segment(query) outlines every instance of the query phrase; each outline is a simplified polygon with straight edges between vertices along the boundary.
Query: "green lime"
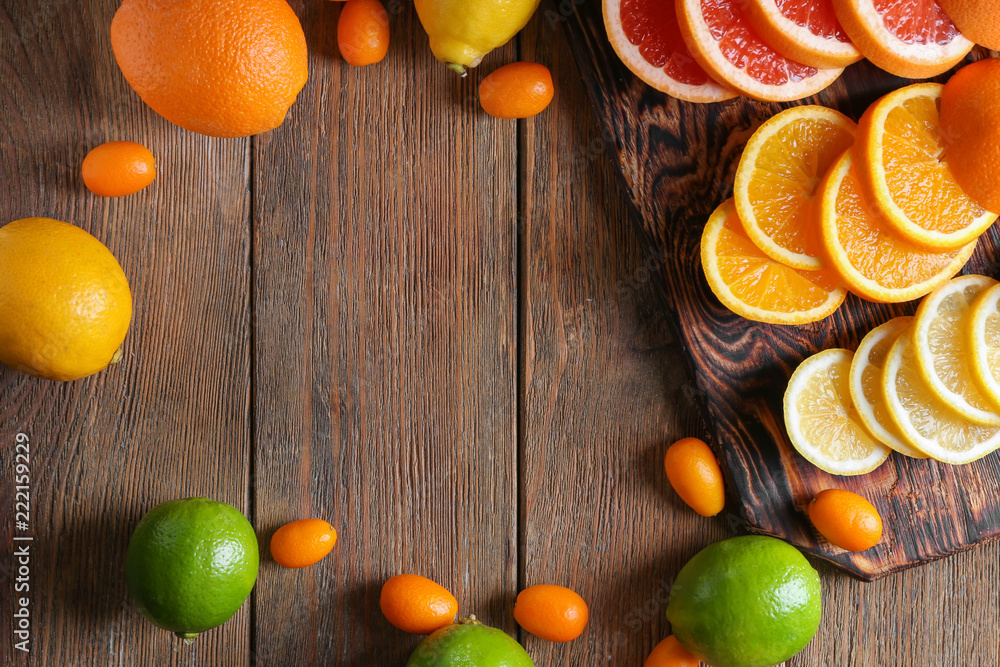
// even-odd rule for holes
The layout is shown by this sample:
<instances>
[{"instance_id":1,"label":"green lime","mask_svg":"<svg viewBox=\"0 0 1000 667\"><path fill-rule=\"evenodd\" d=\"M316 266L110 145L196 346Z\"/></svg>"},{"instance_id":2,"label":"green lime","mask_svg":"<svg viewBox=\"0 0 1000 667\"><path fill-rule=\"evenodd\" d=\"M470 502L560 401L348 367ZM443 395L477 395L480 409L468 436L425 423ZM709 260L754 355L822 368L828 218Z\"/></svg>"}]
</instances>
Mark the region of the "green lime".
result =
<instances>
[{"instance_id":1,"label":"green lime","mask_svg":"<svg viewBox=\"0 0 1000 667\"><path fill-rule=\"evenodd\" d=\"M437 630L422 641L414 651L407 662L405 667L535 667L533 662L523 647L507 634L497 629L484 625L472 616Z\"/></svg>"},{"instance_id":2,"label":"green lime","mask_svg":"<svg viewBox=\"0 0 1000 667\"><path fill-rule=\"evenodd\" d=\"M797 549L779 539L763 536L742 536L715 543L696 554L679 572L672 587L666 614L675 636L688 651L715 667L767 667L781 663L802 650L816 634L821 619L821 588L818 573Z\"/></svg>"},{"instance_id":3,"label":"green lime","mask_svg":"<svg viewBox=\"0 0 1000 667\"><path fill-rule=\"evenodd\" d=\"M140 521L131 537L126 556L126 581L130 595L141 613L158 626L190 641L200 633L220 625L233 616L248 596L255 582L259 561L257 540L252 525L238 510L228 504L205 498L188 498L161 503L148 512Z\"/></svg>"}]
</instances>

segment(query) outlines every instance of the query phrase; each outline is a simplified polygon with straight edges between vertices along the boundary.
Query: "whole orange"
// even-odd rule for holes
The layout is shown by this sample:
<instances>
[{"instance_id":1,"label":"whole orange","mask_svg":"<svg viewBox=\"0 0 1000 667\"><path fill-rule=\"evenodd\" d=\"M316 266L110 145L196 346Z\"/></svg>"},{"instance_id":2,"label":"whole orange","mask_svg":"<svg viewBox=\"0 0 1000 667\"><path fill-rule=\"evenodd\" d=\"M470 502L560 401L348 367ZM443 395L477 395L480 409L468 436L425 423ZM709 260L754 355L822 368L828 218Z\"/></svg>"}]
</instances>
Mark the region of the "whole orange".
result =
<instances>
[{"instance_id":1,"label":"whole orange","mask_svg":"<svg viewBox=\"0 0 1000 667\"><path fill-rule=\"evenodd\" d=\"M958 71L945 85L941 95L940 126L944 144L944 159L959 185L973 201L990 212L1000 213L1000 59L987 59L970 64Z\"/></svg>"},{"instance_id":2,"label":"whole orange","mask_svg":"<svg viewBox=\"0 0 1000 667\"><path fill-rule=\"evenodd\" d=\"M386 581L382 588L380 598L380 608L389 622L399 629L412 634L427 635L452 623L456 617L458 608L457 600L447 589L430 579L418 575L402 574L393 577Z\"/></svg>"},{"instance_id":3,"label":"whole orange","mask_svg":"<svg viewBox=\"0 0 1000 667\"><path fill-rule=\"evenodd\" d=\"M82 177L87 188L97 195L109 197L119 197L135 193L149 185L156 178L155 159L149 149L137 143L125 141L116 141L99 145L89 152L82 163Z\"/></svg>"},{"instance_id":4,"label":"whole orange","mask_svg":"<svg viewBox=\"0 0 1000 667\"><path fill-rule=\"evenodd\" d=\"M956 25L962 34L978 44L993 50L1000 50L1000 14L997 10L996 0L939 0L940 6Z\"/></svg>"},{"instance_id":5,"label":"whole orange","mask_svg":"<svg viewBox=\"0 0 1000 667\"><path fill-rule=\"evenodd\" d=\"M127 279L112 253L99 241L83 229L50 218L26 218L0 227L0 362L24 373L60 381L76 380L96 373L121 357L122 344L131 321L132 299Z\"/></svg>"},{"instance_id":6,"label":"whole orange","mask_svg":"<svg viewBox=\"0 0 1000 667\"><path fill-rule=\"evenodd\" d=\"M868 500L857 494L843 489L826 489L817 494L808 507L809 518L819 532L833 544L848 551L856 552L866 550L876 545L881 539L883 528L882 520L876 508Z\"/></svg>"},{"instance_id":7,"label":"whole orange","mask_svg":"<svg viewBox=\"0 0 1000 667\"><path fill-rule=\"evenodd\" d=\"M124 0L111 22L111 42L118 65L130 85L149 106L170 121L186 129L206 135L222 137L243 137L267 131L279 126L307 79L306 40L297 17L285 0Z\"/></svg>"},{"instance_id":8,"label":"whole orange","mask_svg":"<svg viewBox=\"0 0 1000 667\"><path fill-rule=\"evenodd\" d=\"M337 537L336 531L328 522L318 519L303 519L283 525L273 535L270 542L271 555L276 562L287 568L301 568L314 564L326 556L334 547Z\"/></svg>"},{"instance_id":9,"label":"whole orange","mask_svg":"<svg viewBox=\"0 0 1000 667\"><path fill-rule=\"evenodd\" d=\"M699 659L694 656L681 645L674 635L670 635L656 646L647 658L643 667L699 667Z\"/></svg>"},{"instance_id":10,"label":"whole orange","mask_svg":"<svg viewBox=\"0 0 1000 667\"><path fill-rule=\"evenodd\" d=\"M498 118L511 119L527 118L536 115L545 109L553 99L554 93L553 81L549 69L543 65L530 62L514 62L499 68L483 79L479 87L480 104L487 113Z\"/></svg>"},{"instance_id":11,"label":"whole orange","mask_svg":"<svg viewBox=\"0 0 1000 667\"><path fill-rule=\"evenodd\" d=\"M539 638L555 642L565 642L578 638L583 631L589 618L589 611L586 603L581 596L567 588L555 585L534 585L523 590L517 597L513 614L518 624L527 631Z\"/></svg>"}]
</instances>

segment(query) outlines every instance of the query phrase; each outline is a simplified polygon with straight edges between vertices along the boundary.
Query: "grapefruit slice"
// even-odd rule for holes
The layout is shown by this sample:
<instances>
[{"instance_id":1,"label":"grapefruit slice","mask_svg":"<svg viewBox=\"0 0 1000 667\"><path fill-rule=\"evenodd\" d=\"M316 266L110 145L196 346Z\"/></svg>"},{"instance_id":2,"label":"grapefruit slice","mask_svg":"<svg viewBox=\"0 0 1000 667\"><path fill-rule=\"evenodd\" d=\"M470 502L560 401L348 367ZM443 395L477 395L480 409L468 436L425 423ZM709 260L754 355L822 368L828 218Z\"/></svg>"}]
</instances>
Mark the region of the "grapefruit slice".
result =
<instances>
[{"instance_id":1,"label":"grapefruit slice","mask_svg":"<svg viewBox=\"0 0 1000 667\"><path fill-rule=\"evenodd\" d=\"M836 15L844 29L860 52L877 66L897 76L908 78L929 78L947 71L964 58L975 44L964 36L935 0L833 0Z\"/></svg>"},{"instance_id":2,"label":"grapefruit slice","mask_svg":"<svg viewBox=\"0 0 1000 667\"><path fill-rule=\"evenodd\" d=\"M845 67L861 59L861 55L839 23L831 0L749 0L746 6L748 20L769 45L786 57L810 66L821 68Z\"/></svg>"},{"instance_id":3,"label":"grapefruit slice","mask_svg":"<svg viewBox=\"0 0 1000 667\"><path fill-rule=\"evenodd\" d=\"M603 0L604 21L610 43L621 60L637 77L654 88L682 100L702 103L723 101L736 97L739 92L712 79L692 56L680 34L674 0Z\"/></svg>"},{"instance_id":4,"label":"grapefruit slice","mask_svg":"<svg viewBox=\"0 0 1000 667\"><path fill-rule=\"evenodd\" d=\"M843 68L815 68L787 58L770 47L751 25L744 10L744 0L676 0L680 31L693 56L710 75L750 97L766 101L789 101L808 97L827 87L840 76Z\"/></svg>"}]
</instances>

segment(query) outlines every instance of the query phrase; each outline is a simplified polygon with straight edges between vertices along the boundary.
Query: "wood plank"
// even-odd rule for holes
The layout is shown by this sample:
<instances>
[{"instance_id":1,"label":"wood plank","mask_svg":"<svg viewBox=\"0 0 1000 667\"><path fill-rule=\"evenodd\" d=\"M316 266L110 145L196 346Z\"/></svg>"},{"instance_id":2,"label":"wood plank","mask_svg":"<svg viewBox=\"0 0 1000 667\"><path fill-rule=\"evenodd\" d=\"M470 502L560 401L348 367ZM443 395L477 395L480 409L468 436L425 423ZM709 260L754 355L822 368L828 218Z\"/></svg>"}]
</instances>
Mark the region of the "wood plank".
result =
<instances>
[{"instance_id":1,"label":"wood plank","mask_svg":"<svg viewBox=\"0 0 1000 667\"><path fill-rule=\"evenodd\" d=\"M656 289L663 262L634 231L631 215L598 124L587 105L586 94L561 28L543 12L523 34L523 59L540 62L552 68L558 95L547 111L525 123L521 147L525 172L522 190L523 219L523 287L524 420L521 465L524 552L523 587L541 583L565 585L579 592L588 603L592 619L583 637L562 645L520 633L537 666L639 665L665 633L664 609L673 575L702 545L725 536L725 518L706 520L687 508L670 489L661 465L667 444L686 435L706 437L682 350L672 335Z\"/></svg>"},{"instance_id":2,"label":"wood plank","mask_svg":"<svg viewBox=\"0 0 1000 667\"><path fill-rule=\"evenodd\" d=\"M128 599L122 570L127 542L138 519L160 501L194 495L209 495L246 511L249 462L249 270L248 141L207 139L173 127L147 108L122 78L112 55L107 27L119 2L102 0L80 3L25 3L1 0L0 9L0 142L1 223L39 214L81 225L110 247L129 277L136 308L121 364L89 379L63 384L31 379L0 367L0 508L11 518L13 439L19 430L32 438L33 551L31 604L33 625L31 665L99 664L106 665L188 664L247 665L250 637L248 604L222 628L206 634L189 647L141 617ZM134 140L149 146L157 159L159 175L152 187L121 200L97 197L85 190L78 171L87 150L108 140ZM28 664L10 642L12 582L0 575L4 603L0 607L0 664ZM11 522L0 523L0 574L9 572L12 547Z\"/></svg>"},{"instance_id":3,"label":"wood plank","mask_svg":"<svg viewBox=\"0 0 1000 667\"><path fill-rule=\"evenodd\" d=\"M996 664L1000 657L1000 619L993 611L1000 602L1000 594L994 584L1000 572L1000 544L994 542L934 563L871 582L858 581L821 562L814 561L820 571L824 590L824 618L817 637L804 651L786 663L791 667L839 665L863 666L874 665ZM612 127L631 132L636 142L665 140L652 122L662 119L664 102L633 79L612 54L603 52L603 32L596 3L586 3L577 10L553 15L553 22L565 25L578 58L584 48L588 54L604 53L578 62L587 80L596 71L602 87L616 87L625 102L636 107L642 130L637 130L608 110L597 117L609 140L609 152L617 163ZM657 294L651 309L669 323L676 306L664 281L652 281ZM639 226L640 244L663 247L666 221L656 226ZM726 142L700 135L709 147L697 149L693 161L704 160L706 151L724 146ZM659 575L670 582L689 553L661 568ZM661 611L648 622L660 626L654 637L665 637L671 630ZM706 213L710 204L699 204L697 192L684 196L683 203ZM852 102L847 112L856 117L874 97L870 96ZM602 653L599 660L612 664L627 664L615 653ZM628 663L633 664L645 654L638 649L627 649ZM625 163L634 173L643 167L641 159ZM694 550L715 540L714 534L702 537ZM731 174L719 172L719 182L731 184ZM729 111L719 108L719 117L732 124ZM680 170L673 176L688 184L691 180ZM653 203L639 199L629 202L636 208ZM687 393L699 396L699 405L704 399L701 388ZM746 127L742 127L736 142L746 139ZM680 123L685 131L691 131L689 118ZM667 405L664 411L691 409ZM672 540L666 539L663 549L672 550ZM753 336L753 340L766 340L764 333ZM726 503L729 512L734 506L731 496ZM675 498L675 512L684 506ZM650 178L643 185L653 187L654 181ZM727 521L733 529L739 522ZM682 433L698 433L696 428Z\"/></svg>"},{"instance_id":4,"label":"wood plank","mask_svg":"<svg viewBox=\"0 0 1000 667\"><path fill-rule=\"evenodd\" d=\"M455 592L462 614L473 613L492 625L514 631L509 595L516 585L516 263L514 225L516 206L515 126L479 113L472 79L461 81L434 60L411 4L391 6L392 41L386 62L358 69L341 62L335 46L337 2L296 2L310 48L310 79L283 127L254 141L254 304L255 516L262 543L284 522L314 515L330 520L341 535L333 555L315 567L291 572L266 559L257 590L255 655L261 664L402 665L419 640L390 627L377 606L382 581L397 573L412 572L431 577ZM490 58L500 62L513 52L508 48Z\"/></svg>"},{"instance_id":5,"label":"wood plank","mask_svg":"<svg viewBox=\"0 0 1000 667\"><path fill-rule=\"evenodd\" d=\"M576 8L566 24L593 103L614 145L625 182L649 243L666 257L662 283L683 344L694 367L730 477L742 504L741 512L755 531L776 535L863 578L870 579L939 558L1000 536L1000 453L972 464L955 467L896 455L870 475L850 478L827 475L804 460L790 445L783 425L782 398L789 375L802 359L819 350L835 346L852 348L872 327L914 307L876 305L851 297L837 313L820 323L796 328L751 323L726 310L711 293L703 276L699 256L700 235L709 213L731 193L733 177L744 144L758 125L786 106L741 99L714 105L685 104L645 86L627 71L607 42L600 8L593 2ZM859 491L874 502L885 520L886 531L882 543L867 552L852 554L833 547L814 531L803 510L817 491L833 486ZM851 66L833 86L809 101L840 109L856 119L875 98L907 83L864 62ZM1000 236L995 228L984 236L966 270L971 273L995 273Z\"/></svg>"}]
</instances>

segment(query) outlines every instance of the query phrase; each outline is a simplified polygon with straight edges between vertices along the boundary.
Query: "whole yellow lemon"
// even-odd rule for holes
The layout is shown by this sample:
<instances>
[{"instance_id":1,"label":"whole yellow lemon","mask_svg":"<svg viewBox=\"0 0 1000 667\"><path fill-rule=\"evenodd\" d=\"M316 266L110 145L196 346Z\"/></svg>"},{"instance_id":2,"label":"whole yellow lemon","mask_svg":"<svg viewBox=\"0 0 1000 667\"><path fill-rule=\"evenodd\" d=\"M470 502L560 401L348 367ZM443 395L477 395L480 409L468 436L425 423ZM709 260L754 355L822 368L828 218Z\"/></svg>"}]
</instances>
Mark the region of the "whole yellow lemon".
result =
<instances>
[{"instance_id":1,"label":"whole yellow lemon","mask_svg":"<svg viewBox=\"0 0 1000 667\"><path fill-rule=\"evenodd\" d=\"M539 0L415 0L415 6L419 17L430 39L430 46L436 58L463 74L466 67L476 67L484 55L507 42L527 24L539 4Z\"/></svg>"},{"instance_id":2,"label":"whole yellow lemon","mask_svg":"<svg viewBox=\"0 0 1000 667\"><path fill-rule=\"evenodd\" d=\"M48 218L25 218L0 227L0 361L20 372L53 380L67 381L89 376L107 367L119 352L131 320L132 298L127 279L115 257L100 241L78 227Z\"/></svg>"}]
</instances>

